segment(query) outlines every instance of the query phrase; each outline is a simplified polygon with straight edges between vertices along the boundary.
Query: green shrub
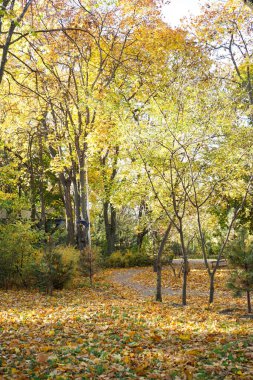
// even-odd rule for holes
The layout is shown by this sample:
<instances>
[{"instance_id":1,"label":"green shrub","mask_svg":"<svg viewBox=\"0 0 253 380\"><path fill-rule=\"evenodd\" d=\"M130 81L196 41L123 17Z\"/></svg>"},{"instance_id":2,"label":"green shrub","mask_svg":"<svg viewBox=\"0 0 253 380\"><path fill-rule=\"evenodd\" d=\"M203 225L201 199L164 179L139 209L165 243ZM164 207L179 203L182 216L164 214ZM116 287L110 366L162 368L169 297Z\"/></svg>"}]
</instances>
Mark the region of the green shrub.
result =
<instances>
[{"instance_id":1,"label":"green shrub","mask_svg":"<svg viewBox=\"0 0 253 380\"><path fill-rule=\"evenodd\" d=\"M60 254L62 258L62 262L64 265L68 265L71 263L73 267L73 275L78 270L79 258L79 250L78 250L72 246L57 245L54 249L54 252Z\"/></svg>"},{"instance_id":2,"label":"green shrub","mask_svg":"<svg viewBox=\"0 0 253 380\"><path fill-rule=\"evenodd\" d=\"M38 235L36 231L31 229L31 225L28 223L15 222L17 223L5 224L0 225L0 286L7 288L14 285L17 286L29 286L30 280L30 269L36 253L34 246L38 239Z\"/></svg>"},{"instance_id":3,"label":"green shrub","mask_svg":"<svg viewBox=\"0 0 253 380\"><path fill-rule=\"evenodd\" d=\"M116 251L107 259L106 264L107 267L114 267L112 268L119 267L124 268L124 267L145 266L152 264L152 260L148 255L141 253L129 251L124 252Z\"/></svg>"},{"instance_id":4,"label":"green shrub","mask_svg":"<svg viewBox=\"0 0 253 380\"><path fill-rule=\"evenodd\" d=\"M125 267L125 265L122 253L120 251L116 251L110 255L111 256L107 258L106 262L106 266L115 268L118 267Z\"/></svg>"},{"instance_id":5,"label":"green shrub","mask_svg":"<svg viewBox=\"0 0 253 380\"><path fill-rule=\"evenodd\" d=\"M229 262L233 269L228 282L228 287L233 290L235 296L239 296L246 291L247 299L248 312L252 312L251 299L251 294L253 290L253 236L250 236L245 228L241 228L237 233L237 237L227 245L228 256L227 254Z\"/></svg>"},{"instance_id":6,"label":"green shrub","mask_svg":"<svg viewBox=\"0 0 253 380\"><path fill-rule=\"evenodd\" d=\"M93 279L94 274L96 273L101 265L101 256L99 251L96 247L94 248L87 247L80 251L79 260L79 269L83 277L89 277L90 283L90 285L92 285Z\"/></svg>"},{"instance_id":7,"label":"green shrub","mask_svg":"<svg viewBox=\"0 0 253 380\"><path fill-rule=\"evenodd\" d=\"M49 244L45 249L44 253L40 258L33 266L33 273L35 280L34 285L40 289L40 291L43 291L51 295L54 289L63 289L66 284L70 281L73 275L75 266L74 261L70 258L63 257L64 248L60 247L54 248Z\"/></svg>"}]
</instances>

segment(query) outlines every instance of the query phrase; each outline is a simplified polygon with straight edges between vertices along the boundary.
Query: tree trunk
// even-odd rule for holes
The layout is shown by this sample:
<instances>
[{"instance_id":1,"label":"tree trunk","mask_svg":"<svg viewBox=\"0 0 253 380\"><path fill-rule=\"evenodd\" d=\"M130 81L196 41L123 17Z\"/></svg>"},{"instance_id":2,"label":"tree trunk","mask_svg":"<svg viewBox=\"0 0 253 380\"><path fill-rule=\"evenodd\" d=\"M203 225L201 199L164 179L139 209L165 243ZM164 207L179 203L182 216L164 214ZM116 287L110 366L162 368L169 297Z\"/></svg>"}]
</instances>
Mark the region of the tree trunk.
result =
<instances>
[{"instance_id":1,"label":"tree trunk","mask_svg":"<svg viewBox=\"0 0 253 380\"><path fill-rule=\"evenodd\" d=\"M156 271L157 275L157 279L156 294L156 301L161 302L162 302L162 264L160 259L159 261L157 261Z\"/></svg>"},{"instance_id":2,"label":"tree trunk","mask_svg":"<svg viewBox=\"0 0 253 380\"><path fill-rule=\"evenodd\" d=\"M182 296L182 305L185 306L187 305L187 285L188 269L189 267L187 250L185 246L184 236L183 231L182 222L180 219L180 227L179 231L180 237L181 246L183 257L184 266L183 271L183 277Z\"/></svg>"},{"instance_id":3,"label":"tree trunk","mask_svg":"<svg viewBox=\"0 0 253 380\"><path fill-rule=\"evenodd\" d=\"M87 201L86 184L86 180L85 159L85 152L83 151L78 153L79 155L79 167L80 187L80 203L81 215L82 219L90 223L88 219L87 210ZM84 229L83 233L82 234L82 239L84 247L89 245L89 230L90 224L89 227Z\"/></svg>"},{"instance_id":4,"label":"tree trunk","mask_svg":"<svg viewBox=\"0 0 253 380\"><path fill-rule=\"evenodd\" d=\"M137 244L138 252L142 251L141 250L144 238L149 231L149 229L146 225L142 230L142 231L137 234ZM138 216L139 224L140 224L143 214L147 213L147 206L145 200L142 200L140 205L139 207L139 211Z\"/></svg>"},{"instance_id":5,"label":"tree trunk","mask_svg":"<svg viewBox=\"0 0 253 380\"><path fill-rule=\"evenodd\" d=\"M172 227L172 222L170 222L161 242L158 252L157 256L156 265L157 280L156 295L156 301L162 302L162 262L161 264L162 255L165 245Z\"/></svg>"},{"instance_id":6,"label":"tree trunk","mask_svg":"<svg viewBox=\"0 0 253 380\"><path fill-rule=\"evenodd\" d=\"M30 165L30 186L31 212L31 221L34 222L35 222L36 218L36 188L34 170L33 166L32 147L32 138L29 137L29 146L28 146Z\"/></svg>"},{"instance_id":7,"label":"tree trunk","mask_svg":"<svg viewBox=\"0 0 253 380\"><path fill-rule=\"evenodd\" d=\"M66 212L67 230L67 243L73 245L74 245L75 240L74 235L75 237L74 225L73 218L73 214L72 205L70 188L71 184L70 181L67 181L65 187L64 191L65 197L65 208Z\"/></svg>"},{"instance_id":8,"label":"tree trunk","mask_svg":"<svg viewBox=\"0 0 253 380\"><path fill-rule=\"evenodd\" d=\"M88 226L86 229L87 243L88 246L91 254L92 256L91 243L91 231L90 214L89 195L89 188L88 169L88 162L86 157L86 166L85 179L86 197L86 210Z\"/></svg>"},{"instance_id":9,"label":"tree trunk","mask_svg":"<svg viewBox=\"0 0 253 380\"><path fill-rule=\"evenodd\" d=\"M142 251L141 250L141 249L143 242L144 238L147 234L149 231L147 227L145 227L142 231L137 234L137 242L138 252Z\"/></svg>"},{"instance_id":10,"label":"tree trunk","mask_svg":"<svg viewBox=\"0 0 253 380\"><path fill-rule=\"evenodd\" d=\"M103 204L104 223L105 225L106 239L107 247L106 251L107 255L109 255L113 253L115 249L116 231L116 211L112 204L107 201Z\"/></svg>"},{"instance_id":11,"label":"tree trunk","mask_svg":"<svg viewBox=\"0 0 253 380\"><path fill-rule=\"evenodd\" d=\"M81 219L80 200L80 194L78 189L78 185L76 177L76 173L74 171L73 176L73 180L74 198L75 219L75 225L76 243L78 248L81 249L82 231L82 230L81 226L79 222Z\"/></svg>"},{"instance_id":12,"label":"tree trunk","mask_svg":"<svg viewBox=\"0 0 253 380\"><path fill-rule=\"evenodd\" d=\"M41 213L41 225L43 226L43 230L45 231L46 221L46 211L45 204L44 189L42 179L39 184L40 197Z\"/></svg>"},{"instance_id":13,"label":"tree trunk","mask_svg":"<svg viewBox=\"0 0 253 380\"><path fill-rule=\"evenodd\" d=\"M80 153L79 162L79 167L80 185L80 204L82 216L82 217L85 221L87 217L86 202L86 195L85 176L85 156L84 152L82 152Z\"/></svg>"},{"instance_id":14,"label":"tree trunk","mask_svg":"<svg viewBox=\"0 0 253 380\"><path fill-rule=\"evenodd\" d=\"M209 297L209 304L212 304L214 300L214 290L215 290L214 286L215 272L212 272L210 275L210 282Z\"/></svg>"},{"instance_id":15,"label":"tree trunk","mask_svg":"<svg viewBox=\"0 0 253 380\"><path fill-rule=\"evenodd\" d=\"M116 210L112 204L110 204L111 214L111 243L112 251L113 253L115 249L116 233L117 223L116 214Z\"/></svg>"},{"instance_id":16,"label":"tree trunk","mask_svg":"<svg viewBox=\"0 0 253 380\"><path fill-rule=\"evenodd\" d=\"M251 302L251 298L250 291L247 290L246 292L247 296L247 303L248 309L248 313L251 313L252 311Z\"/></svg>"},{"instance_id":17,"label":"tree trunk","mask_svg":"<svg viewBox=\"0 0 253 380\"><path fill-rule=\"evenodd\" d=\"M46 209L44 191L44 186L43 182L44 174L43 152L43 146L42 135L42 131L38 131L39 141L39 158L40 162L39 175L39 190L40 198L41 212L41 216L40 218L41 222L42 227L43 225L43 229L45 232L46 224ZM41 127L42 129L42 126L46 123L42 123Z\"/></svg>"},{"instance_id":18,"label":"tree trunk","mask_svg":"<svg viewBox=\"0 0 253 380\"><path fill-rule=\"evenodd\" d=\"M71 180L69 179L65 179L64 175L62 172L60 175L60 181L62 185L63 189L66 218L67 239L67 243L73 245L74 245L75 241L75 232L74 227L73 212L71 196Z\"/></svg>"},{"instance_id":19,"label":"tree trunk","mask_svg":"<svg viewBox=\"0 0 253 380\"><path fill-rule=\"evenodd\" d=\"M187 258L188 257L184 258L184 262L183 279L182 296L182 302L183 306L186 306L187 304L187 285L188 269L188 262Z\"/></svg>"}]
</instances>

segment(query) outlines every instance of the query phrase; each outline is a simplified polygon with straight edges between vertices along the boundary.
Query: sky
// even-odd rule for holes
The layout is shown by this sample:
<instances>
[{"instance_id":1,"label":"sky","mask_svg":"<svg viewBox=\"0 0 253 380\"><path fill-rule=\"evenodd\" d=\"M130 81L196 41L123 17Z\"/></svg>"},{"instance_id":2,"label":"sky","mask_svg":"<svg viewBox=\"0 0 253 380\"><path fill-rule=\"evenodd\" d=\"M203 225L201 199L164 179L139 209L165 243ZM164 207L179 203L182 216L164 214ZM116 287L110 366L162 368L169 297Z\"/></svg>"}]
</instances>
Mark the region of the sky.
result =
<instances>
[{"instance_id":1,"label":"sky","mask_svg":"<svg viewBox=\"0 0 253 380\"><path fill-rule=\"evenodd\" d=\"M200 13L201 5L208 3L210 4L216 1L214 0L171 0L169 5L164 6L163 11L165 21L166 21L172 26L178 26L181 18L186 16L186 17L190 15L196 15Z\"/></svg>"}]
</instances>

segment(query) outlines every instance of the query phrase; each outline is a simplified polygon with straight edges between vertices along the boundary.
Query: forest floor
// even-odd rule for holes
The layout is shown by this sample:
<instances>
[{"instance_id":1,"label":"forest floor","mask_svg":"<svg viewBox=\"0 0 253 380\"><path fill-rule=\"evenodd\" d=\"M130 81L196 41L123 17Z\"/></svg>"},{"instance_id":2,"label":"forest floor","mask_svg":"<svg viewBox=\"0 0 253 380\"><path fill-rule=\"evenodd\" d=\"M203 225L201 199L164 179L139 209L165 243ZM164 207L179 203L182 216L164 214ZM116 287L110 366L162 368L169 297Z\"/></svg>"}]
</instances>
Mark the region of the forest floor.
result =
<instances>
[{"instance_id":1,"label":"forest floor","mask_svg":"<svg viewBox=\"0 0 253 380\"><path fill-rule=\"evenodd\" d=\"M253 379L253 320L246 312L246 299L234 299L226 289L228 270L219 270L217 274L217 285L214 305L208 307L208 279L204 269L192 269L189 275L188 307L181 307L181 278L175 277L170 269L165 269L163 278L164 290L164 303L154 302L155 278L152 268L133 269L106 270L97 275L92 290L81 278L76 282L77 288L54 292L52 297L35 292L13 290L0 292L0 379L155 379L177 380L206 379Z\"/></svg>"}]
</instances>

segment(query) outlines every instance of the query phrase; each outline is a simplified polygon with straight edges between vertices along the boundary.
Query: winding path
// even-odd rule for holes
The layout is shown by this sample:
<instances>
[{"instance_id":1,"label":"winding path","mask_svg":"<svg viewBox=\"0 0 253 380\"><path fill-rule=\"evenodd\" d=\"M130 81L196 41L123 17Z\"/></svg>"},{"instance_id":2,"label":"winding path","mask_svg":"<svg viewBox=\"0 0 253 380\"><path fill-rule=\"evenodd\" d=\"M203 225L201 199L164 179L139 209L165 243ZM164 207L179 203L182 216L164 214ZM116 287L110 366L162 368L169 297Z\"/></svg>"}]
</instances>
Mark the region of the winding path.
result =
<instances>
[{"instance_id":1,"label":"winding path","mask_svg":"<svg viewBox=\"0 0 253 380\"><path fill-rule=\"evenodd\" d=\"M156 286L148 286L137 282L135 277L143 272L143 268L130 268L128 269L119 269L113 273L111 277L111 281L134 290L143 297L155 296L156 292ZM179 290L173 290L168 287L162 287L162 295L182 295L182 290L178 289ZM187 294L194 296L200 296L207 297L210 293L206 291L202 291L194 290L189 290ZM204 266L203 260L199 259L191 259L191 266L198 267ZM180 264L182 260L177 259L173 262L176 264ZM220 293L224 294L225 292L216 291L216 294Z\"/></svg>"},{"instance_id":2,"label":"winding path","mask_svg":"<svg viewBox=\"0 0 253 380\"><path fill-rule=\"evenodd\" d=\"M139 293L141 296L146 297L154 296L156 293L156 286L147 286L136 282L135 278L138 274L142 273L143 269L141 268L131 268L126 270L119 270L114 273L111 277L111 281L132 289ZM179 290L173 290L167 287L162 287L162 295L181 295L183 291ZM199 291L195 290L191 290L188 294L198 296L200 295ZM207 296L209 292L201 292L201 296Z\"/></svg>"},{"instance_id":3,"label":"winding path","mask_svg":"<svg viewBox=\"0 0 253 380\"><path fill-rule=\"evenodd\" d=\"M138 274L142 273L143 269L141 268L129 268L131 269L123 270L119 270L114 273L111 277L112 281L119 284L132 289L136 291L141 295L145 297L151 296L155 296L156 288L153 286L146 286L142 284L136 282L134 279ZM168 288L163 288L162 291L163 294L172 295L176 295L181 294L181 291L176 290L172 290Z\"/></svg>"}]
</instances>

